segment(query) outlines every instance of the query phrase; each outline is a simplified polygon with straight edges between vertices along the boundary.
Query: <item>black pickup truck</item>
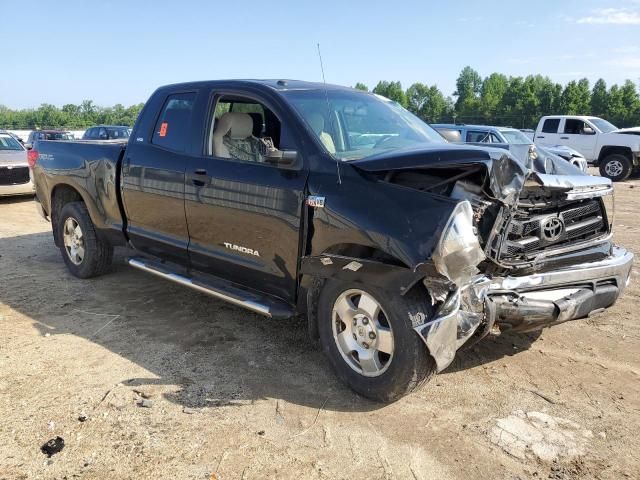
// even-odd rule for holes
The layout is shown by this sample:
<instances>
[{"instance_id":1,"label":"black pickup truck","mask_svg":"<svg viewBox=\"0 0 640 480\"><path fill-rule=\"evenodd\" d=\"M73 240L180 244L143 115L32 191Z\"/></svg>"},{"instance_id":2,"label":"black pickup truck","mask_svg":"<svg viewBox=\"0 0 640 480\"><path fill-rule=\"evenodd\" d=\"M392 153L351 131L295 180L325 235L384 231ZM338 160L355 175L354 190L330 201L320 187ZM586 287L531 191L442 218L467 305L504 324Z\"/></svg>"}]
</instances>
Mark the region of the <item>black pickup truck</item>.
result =
<instances>
[{"instance_id":1,"label":"black pickup truck","mask_svg":"<svg viewBox=\"0 0 640 480\"><path fill-rule=\"evenodd\" d=\"M30 157L41 215L51 220L54 239L70 272L83 279L106 272L116 245L127 245L138 252L127 261L132 266L269 317L306 316L310 336L318 341L340 378L358 393L383 402L400 398L449 365L460 347L503 332L526 332L586 316L611 306L626 288L634 256L612 243L613 191L609 180L587 175L570 164L542 156L525 166L505 150L448 144L433 129L395 103L381 97L343 87L287 80L189 82L160 88L148 99L127 142L36 142Z\"/></svg>"}]
</instances>

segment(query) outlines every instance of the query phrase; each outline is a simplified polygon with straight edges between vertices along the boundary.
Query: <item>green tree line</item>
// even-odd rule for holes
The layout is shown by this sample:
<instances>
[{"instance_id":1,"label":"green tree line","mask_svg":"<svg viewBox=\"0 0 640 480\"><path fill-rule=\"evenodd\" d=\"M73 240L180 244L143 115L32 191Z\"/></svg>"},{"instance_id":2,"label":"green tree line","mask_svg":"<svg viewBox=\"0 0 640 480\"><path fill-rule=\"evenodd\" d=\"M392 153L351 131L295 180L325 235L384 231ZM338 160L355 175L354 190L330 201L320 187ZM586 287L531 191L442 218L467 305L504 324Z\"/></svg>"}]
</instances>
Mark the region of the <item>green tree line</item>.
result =
<instances>
[{"instance_id":1,"label":"green tree line","mask_svg":"<svg viewBox=\"0 0 640 480\"><path fill-rule=\"evenodd\" d=\"M572 114L600 116L620 127L640 126L640 96L635 84L629 79L620 86L615 84L608 87L604 79L599 79L592 87L586 78L562 85L543 75L531 75L524 77L514 77L495 72L484 78L468 65L460 73L456 81L456 90L452 96L445 96L437 86L423 83L414 83L405 90L399 81L380 81L371 91L398 102L427 122L454 122L508 125L520 128L535 128L541 116L553 114ZM139 104L126 107L120 104L110 107L97 106L90 100L84 100L80 105L68 104L59 108L50 104L43 104L35 109L11 109L0 104L0 128L21 129L52 128L83 129L95 124L133 125L143 105ZM354 88L369 91L368 86L358 82Z\"/></svg>"},{"instance_id":2,"label":"green tree line","mask_svg":"<svg viewBox=\"0 0 640 480\"><path fill-rule=\"evenodd\" d=\"M120 104L110 107L103 107L97 106L90 100L84 100L80 105L67 104L59 108L50 104L43 104L35 109L22 109L14 110L0 104L0 128L13 129L59 128L72 129L82 129L99 124L132 126L144 104L142 103L126 107Z\"/></svg>"},{"instance_id":3,"label":"green tree line","mask_svg":"<svg viewBox=\"0 0 640 480\"><path fill-rule=\"evenodd\" d=\"M381 81L371 90L399 103L427 122L434 123L456 122L500 125L521 128L535 128L540 118L545 115L558 114L592 115L605 118L619 127L640 126L640 96L635 84L629 79L620 86L615 84L608 87L604 79L599 79L592 87L586 78L563 85L554 82L548 77L540 75L531 75L524 77L516 77L495 73L483 78L473 68L466 66L456 80L456 90L452 96L446 96L434 85L415 83L404 90L399 81ZM368 86L357 82L355 88L368 91Z\"/></svg>"}]
</instances>

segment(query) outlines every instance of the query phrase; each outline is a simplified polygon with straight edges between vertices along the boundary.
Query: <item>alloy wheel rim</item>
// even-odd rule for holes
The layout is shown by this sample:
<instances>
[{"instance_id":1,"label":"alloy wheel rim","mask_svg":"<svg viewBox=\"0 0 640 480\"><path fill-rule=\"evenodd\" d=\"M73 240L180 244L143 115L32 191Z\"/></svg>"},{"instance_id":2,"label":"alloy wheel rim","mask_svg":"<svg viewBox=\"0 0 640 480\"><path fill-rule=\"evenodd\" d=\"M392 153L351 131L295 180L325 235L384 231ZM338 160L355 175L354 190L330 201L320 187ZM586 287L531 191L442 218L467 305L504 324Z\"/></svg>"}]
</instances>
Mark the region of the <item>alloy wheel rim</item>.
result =
<instances>
[{"instance_id":1,"label":"alloy wheel rim","mask_svg":"<svg viewBox=\"0 0 640 480\"><path fill-rule=\"evenodd\" d=\"M85 246L83 233L77 221L72 217L68 217L64 224L63 231L63 240L66 252L69 258L73 264L78 265L82 263L85 255Z\"/></svg>"},{"instance_id":2,"label":"alloy wheel rim","mask_svg":"<svg viewBox=\"0 0 640 480\"><path fill-rule=\"evenodd\" d=\"M620 161L616 160L607 163L605 167L605 171L608 175L613 176L618 176L622 173L623 169L623 167Z\"/></svg>"},{"instance_id":3,"label":"alloy wheel rim","mask_svg":"<svg viewBox=\"0 0 640 480\"><path fill-rule=\"evenodd\" d=\"M348 365L356 372L367 377L375 377L383 374L389 367L393 359L394 347L393 333L387 316L378 301L365 291L357 289L351 289L342 293L335 301L332 313L332 321L333 337L340 354Z\"/></svg>"}]
</instances>

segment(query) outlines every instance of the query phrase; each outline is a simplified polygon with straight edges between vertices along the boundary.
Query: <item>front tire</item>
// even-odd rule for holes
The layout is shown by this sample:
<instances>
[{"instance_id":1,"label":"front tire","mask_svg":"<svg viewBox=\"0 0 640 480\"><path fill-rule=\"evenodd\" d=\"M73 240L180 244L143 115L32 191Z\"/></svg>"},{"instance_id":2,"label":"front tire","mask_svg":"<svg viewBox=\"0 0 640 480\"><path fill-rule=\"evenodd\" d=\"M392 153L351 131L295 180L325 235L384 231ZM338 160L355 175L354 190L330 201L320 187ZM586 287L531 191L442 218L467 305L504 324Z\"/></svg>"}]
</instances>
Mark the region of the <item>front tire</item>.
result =
<instances>
[{"instance_id":1,"label":"front tire","mask_svg":"<svg viewBox=\"0 0 640 480\"><path fill-rule=\"evenodd\" d=\"M72 202L64 205L58 217L58 237L60 241L60 248L64 262L69 270L74 276L84 279L100 275L106 271L112 262L113 254L112 246L98 237L85 204L81 202Z\"/></svg>"},{"instance_id":2,"label":"front tire","mask_svg":"<svg viewBox=\"0 0 640 480\"><path fill-rule=\"evenodd\" d=\"M321 346L339 378L352 389L361 395L377 402L392 402L417 389L427 382L436 371L436 366L423 341L413 329L411 317L422 316L429 319L433 313L425 292L414 290L403 296L391 294L378 288L329 280L325 284L319 296L318 309L318 324Z\"/></svg>"},{"instance_id":3,"label":"front tire","mask_svg":"<svg viewBox=\"0 0 640 480\"><path fill-rule=\"evenodd\" d=\"M632 174L632 163L625 155L619 154L612 154L603 159L600 163L599 168L601 176L608 178L615 182L624 181Z\"/></svg>"}]
</instances>

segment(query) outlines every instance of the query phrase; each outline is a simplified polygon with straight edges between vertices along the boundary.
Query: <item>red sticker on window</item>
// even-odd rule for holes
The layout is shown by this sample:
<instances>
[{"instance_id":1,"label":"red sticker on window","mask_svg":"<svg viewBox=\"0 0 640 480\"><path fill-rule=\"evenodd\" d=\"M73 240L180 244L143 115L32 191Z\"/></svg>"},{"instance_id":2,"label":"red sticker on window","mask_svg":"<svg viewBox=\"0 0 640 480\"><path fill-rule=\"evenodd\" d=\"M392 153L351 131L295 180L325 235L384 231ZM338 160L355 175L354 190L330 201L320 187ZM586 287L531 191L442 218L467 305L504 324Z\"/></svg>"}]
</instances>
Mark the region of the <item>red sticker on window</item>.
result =
<instances>
[{"instance_id":1,"label":"red sticker on window","mask_svg":"<svg viewBox=\"0 0 640 480\"><path fill-rule=\"evenodd\" d=\"M160 137L165 137L167 132L168 124L167 122L163 122L161 125L160 131L159 134Z\"/></svg>"}]
</instances>

